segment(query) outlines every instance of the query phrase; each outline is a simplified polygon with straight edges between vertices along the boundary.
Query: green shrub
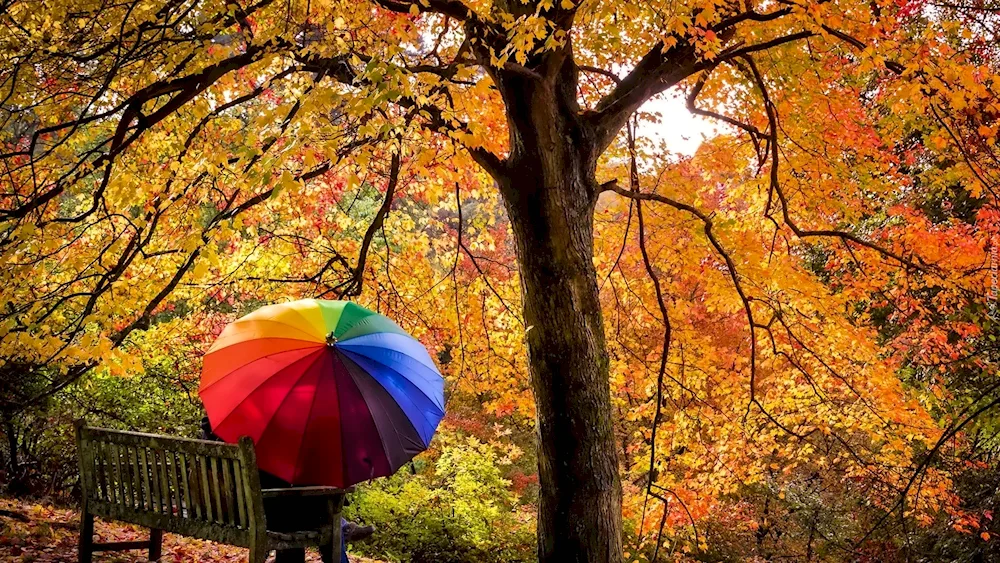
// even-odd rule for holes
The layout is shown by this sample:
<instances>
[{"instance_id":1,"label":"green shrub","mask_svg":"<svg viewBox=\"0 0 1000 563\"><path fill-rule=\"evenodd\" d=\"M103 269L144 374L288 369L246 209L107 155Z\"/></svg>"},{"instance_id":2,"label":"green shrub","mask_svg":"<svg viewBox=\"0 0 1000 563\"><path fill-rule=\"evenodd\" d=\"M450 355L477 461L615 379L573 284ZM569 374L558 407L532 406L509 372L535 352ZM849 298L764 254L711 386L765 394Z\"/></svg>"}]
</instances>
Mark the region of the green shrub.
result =
<instances>
[{"instance_id":1,"label":"green shrub","mask_svg":"<svg viewBox=\"0 0 1000 563\"><path fill-rule=\"evenodd\" d=\"M193 370L189 365L178 366L172 359L161 356L145 359L143 372L126 375L114 375L105 369L97 369L52 397L17 414L15 418L0 420L0 493L29 496L68 497L74 490L79 477L73 424L74 419L81 418L91 425L185 436L197 436L200 419L204 414L197 396L197 380L189 375Z\"/></svg>"},{"instance_id":2,"label":"green shrub","mask_svg":"<svg viewBox=\"0 0 1000 563\"><path fill-rule=\"evenodd\" d=\"M350 518L375 525L377 530L371 540L357 547L366 555L400 562L431 561L439 563L478 562L484 563L530 561L535 559L534 519L530 508L519 505L517 496L510 490L510 482L503 478L501 465L506 462L498 455L497 449L474 438L462 438L443 446L437 459L416 474L403 468L397 475L360 486L345 514Z\"/></svg>"}]
</instances>

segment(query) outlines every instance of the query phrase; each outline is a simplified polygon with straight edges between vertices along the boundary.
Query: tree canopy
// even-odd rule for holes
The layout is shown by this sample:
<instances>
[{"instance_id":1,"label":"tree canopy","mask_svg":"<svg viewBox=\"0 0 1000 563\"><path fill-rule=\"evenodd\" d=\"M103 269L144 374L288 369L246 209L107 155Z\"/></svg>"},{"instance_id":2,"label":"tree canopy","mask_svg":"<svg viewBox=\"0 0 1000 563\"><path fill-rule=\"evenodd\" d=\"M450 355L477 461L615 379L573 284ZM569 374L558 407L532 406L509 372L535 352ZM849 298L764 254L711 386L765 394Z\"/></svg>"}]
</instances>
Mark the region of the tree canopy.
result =
<instances>
[{"instance_id":1,"label":"tree canopy","mask_svg":"<svg viewBox=\"0 0 1000 563\"><path fill-rule=\"evenodd\" d=\"M503 421L523 430L538 422L538 554L542 561L622 561L684 552L708 558L730 540L804 557L878 556L882 536L901 529L908 550L914 530L945 520L952 529L978 534L992 519L960 489L982 449L996 448L991 412L1000 400L995 379L998 151L997 7L990 2L808 0L748 1L485 0L235 1L197 0L5 1L0 8L0 411L7 422L52 398L74 393L93 373L132 374L198 351L233 316L263 303L294 297L355 298L391 316L431 347L448 378L451 425ZM692 155L673 154L656 135L673 124L646 103L672 95L719 130Z\"/></svg>"}]
</instances>

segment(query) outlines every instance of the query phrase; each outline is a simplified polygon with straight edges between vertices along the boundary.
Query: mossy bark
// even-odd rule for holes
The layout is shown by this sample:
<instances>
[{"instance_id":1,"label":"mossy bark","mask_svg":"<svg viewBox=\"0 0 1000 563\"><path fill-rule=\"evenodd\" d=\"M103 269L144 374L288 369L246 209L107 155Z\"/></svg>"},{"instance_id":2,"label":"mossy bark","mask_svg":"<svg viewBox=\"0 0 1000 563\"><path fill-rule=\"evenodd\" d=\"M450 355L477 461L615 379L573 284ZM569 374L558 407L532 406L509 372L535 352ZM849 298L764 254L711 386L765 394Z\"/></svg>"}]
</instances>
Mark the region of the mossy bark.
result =
<instances>
[{"instance_id":1,"label":"mossy bark","mask_svg":"<svg viewBox=\"0 0 1000 563\"><path fill-rule=\"evenodd\" d=\"M512 149L503 173L496 175L517 242L531 380L536 402L540 491L538 514L539 560L543 562L619 563L622 559L621 489L609 386L609 364L593 256L593 214L600 190L595 177L598 148L595 134L581 118L576 101L576 69L568 58L545 79L510 72L498 76L508 111Z\"/></svg>"}]
</instances>

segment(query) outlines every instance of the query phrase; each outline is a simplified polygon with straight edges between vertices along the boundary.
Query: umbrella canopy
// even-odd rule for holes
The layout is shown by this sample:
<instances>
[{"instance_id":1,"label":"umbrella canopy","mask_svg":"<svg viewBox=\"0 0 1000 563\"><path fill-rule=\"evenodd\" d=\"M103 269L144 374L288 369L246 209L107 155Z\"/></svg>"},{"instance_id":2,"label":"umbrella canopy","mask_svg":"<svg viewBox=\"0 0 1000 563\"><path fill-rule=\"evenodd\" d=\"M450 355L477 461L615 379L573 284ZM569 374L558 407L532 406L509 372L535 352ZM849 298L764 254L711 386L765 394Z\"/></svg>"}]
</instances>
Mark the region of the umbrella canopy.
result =
<instances>
[{"instance_id":1,"label":"umbrella canopy","mask_svg":"<svg viewBox=\"0 0 1000 563\"><path fill-rule=\"evenodd\" d=\"M199 393L215 433L225 441L235 442L244 434L254 439L260 468L291 483L345 487L376 477L389 475L427 447L444 413L443 380L425 348L389 319L348 301L305 300L266 306L228 325L205 356Z\"/></svg>"}]
</instances>

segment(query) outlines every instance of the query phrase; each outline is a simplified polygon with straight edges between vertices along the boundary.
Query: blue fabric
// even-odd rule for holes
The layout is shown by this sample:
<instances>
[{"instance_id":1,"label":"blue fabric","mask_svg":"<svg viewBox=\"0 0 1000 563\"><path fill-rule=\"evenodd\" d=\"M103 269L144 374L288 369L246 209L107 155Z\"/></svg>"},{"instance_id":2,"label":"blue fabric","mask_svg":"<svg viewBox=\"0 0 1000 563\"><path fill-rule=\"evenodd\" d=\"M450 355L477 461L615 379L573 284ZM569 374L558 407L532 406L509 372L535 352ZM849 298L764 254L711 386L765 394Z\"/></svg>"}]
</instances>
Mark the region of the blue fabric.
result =
<instances>
[{"instance_id":1,"label":"blue fabric","mask_svg":"<svg viewBox=\"0 0 1000 563\"><path fill-rule=\"evenodd\" d=\"M342 346L369 346L388 349L403 353L419 361L432 370L436 372L436 366L423 345L418 341L411 337L395 333L381 332L341 340L337 343Z\"/></svg>"},{"instance_id":2,"label":"blue fabric","mask_svg":"<svg viewBox=\"0 0 1000 563\"><path fill-rule=\"evenodd\" d=\"M392 333L376 333L338 342L337 347L341 350L368 358L390 368L404 377L418 389L443 413L444 409L443 379L424 347L417 341L409 337Z\"/></svg>"},{"instance_id":3,"label":"blue fabric","mask_svg":"<svg viewBox=\"0 0 1000 563\"><path fill-rule=\"evenodd\" d=\"M341 535L341 563L350 563L347 554L346 546L346 542L344 534L344 529L347 525L347 521L342 516L341 521L341 528L342 526Z\"/></svg>"},{"instance_id":4,"label":"blue fabric","mask_svg":"<svg viewBox=\"0 0 1000 563\"><path fill-rule=\"evenodd\" d=\"M356 363L373 379L387 391L413 425L423 443L424 447L427 447L444 413L431 399L399 371L377 361L354 352L342 349L341 352Z\"/></svg>"}]
</instances>

